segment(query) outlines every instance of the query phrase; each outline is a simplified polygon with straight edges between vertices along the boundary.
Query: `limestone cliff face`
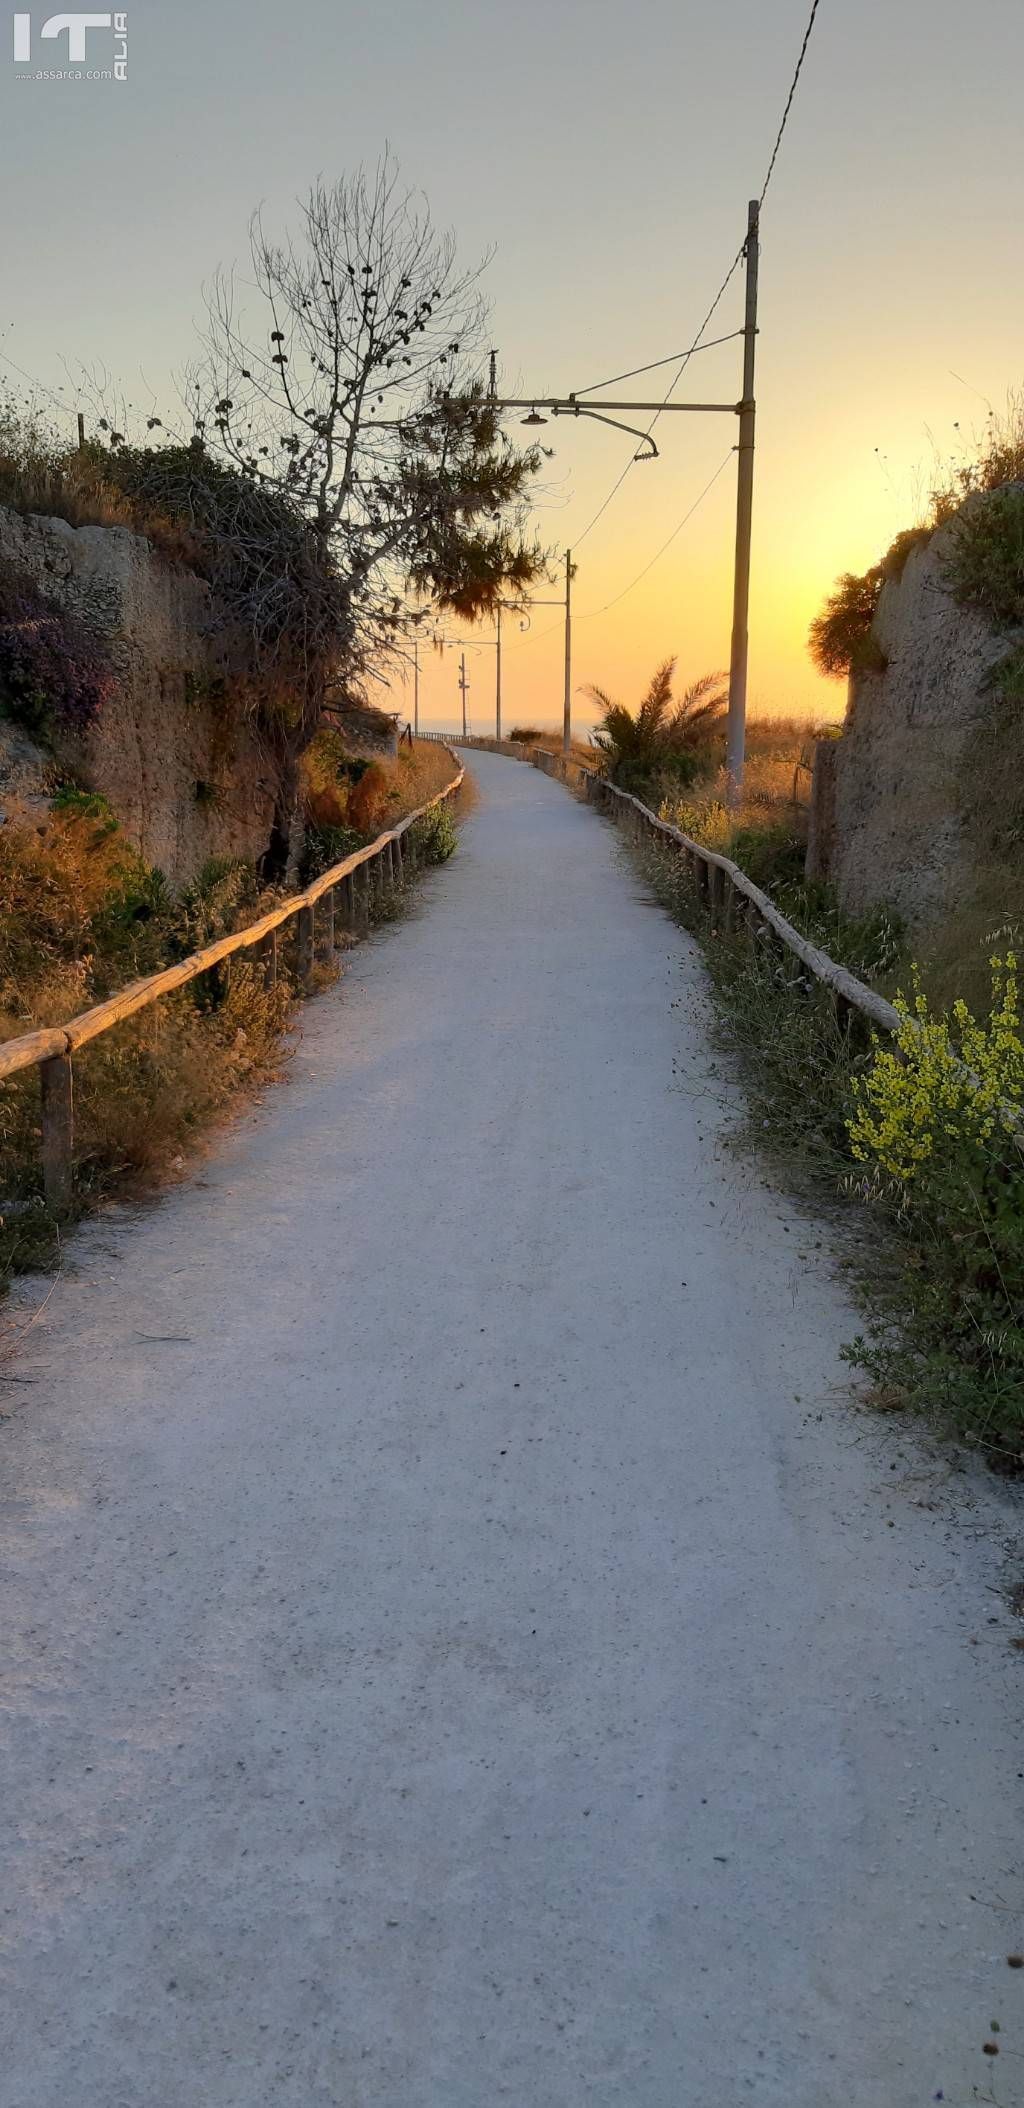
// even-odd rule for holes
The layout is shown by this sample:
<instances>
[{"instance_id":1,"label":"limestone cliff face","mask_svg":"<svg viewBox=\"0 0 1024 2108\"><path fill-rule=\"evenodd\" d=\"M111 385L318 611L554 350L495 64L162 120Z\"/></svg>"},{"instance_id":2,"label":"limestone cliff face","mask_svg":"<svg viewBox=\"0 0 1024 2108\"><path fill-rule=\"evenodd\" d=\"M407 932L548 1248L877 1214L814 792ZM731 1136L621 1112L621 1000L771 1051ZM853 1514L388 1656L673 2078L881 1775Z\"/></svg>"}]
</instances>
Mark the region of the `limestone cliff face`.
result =
<instances>
[{"instance_id":1,"label":"limestone cliff face","mask_svg":"<svg viewBox=\"0 0 1024 2108\"><path fill-rule=\"evenodd\" d=\"M273 771L249 716L225 688L208 587L190 571L167 560L142 537L124 528L88 526L76 528L57 518L25 517L0 507L0 563L26 575L57 605L82 618L101 639L117 675L115 691L95 724L79 739L61 746L87 783L108 798L129 838L174 886L183 884L213 856L260 857L270 840L274 801Z\"/></svg>"},{"instance_id":2,"label":"limestone cliff face","mask_svg":"<svg viewBox=\"0 0 1024 2108\"><path fill-rule=\"evenodd\" d=\"M947 588L942 560L954 529L950 523L911 552L901 576L884 584L872 629L886 666L852 676L844 735L819 756L818 825L812 832L812 867L834 879L843 906L858 913L881 901L894 904L911 930L932 926L950 903L973 885L974 846L965 828L960 783L962 762L971 742L994 708L989 676L1020 636L993 629L981 614L958 605Z\"/></svg>"}]
</instances>

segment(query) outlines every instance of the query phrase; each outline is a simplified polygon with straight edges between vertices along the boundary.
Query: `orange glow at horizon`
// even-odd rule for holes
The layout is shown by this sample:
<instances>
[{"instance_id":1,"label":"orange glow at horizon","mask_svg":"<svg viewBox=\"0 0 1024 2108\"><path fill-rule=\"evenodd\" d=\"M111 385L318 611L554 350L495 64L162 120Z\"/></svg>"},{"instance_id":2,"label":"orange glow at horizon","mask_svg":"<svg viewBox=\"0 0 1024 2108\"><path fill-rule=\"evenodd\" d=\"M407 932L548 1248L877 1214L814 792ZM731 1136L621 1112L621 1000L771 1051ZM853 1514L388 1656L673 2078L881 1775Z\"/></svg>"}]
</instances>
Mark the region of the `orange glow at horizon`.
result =
<instances>
[{"instance_id":1,"label":"orange glow at horizon","mask_svg":"<svg viewBox=\"0 0 1024 2108\"><path fill-rule=\"evenodd\" d=\"M478 348L481 378L494 345L503 392L516 397L600 393L660 399L674 366L635 371L688 345L746 231L748 199L761 187L808 14L806 0L633 0L626 11L584 0L519 0L514 21L491 0L397 1L353 15L330 0L306 0L299 54L290 17L270 0L231 0L202 14L203 66L194 64L192 9L150 9L131 88L29 91L0 69L12 190L24 201L8 220L4 352L72 412L78 366L106 369L138 418L156 401L174 419L178 377L194 354L202 284L245 254L249 216L261 200L275 234L297 225L296 203L320 170L330 179L376 161L386 138L470 273L480 259L488 320ZM820 9L761 223L749 694L751 711L834 719L844 708L843 683L822 681L806 654L807 625L840 572L864 570L923 509L934 454L955 454L1024 377L1024 277L1016 267L1024 199L1019 113L1024 21L1020 0L987 0L981 17L954 0L864 0ZM552 447L536 489L535 527L546 548L575 551L573 718L586 727L591 683L634 705L659 661L675 655L681 682L729 663L736 463L729 460L692 518L681 524L737 436L730 415L663 417L656 428L658 459L630 469L613 503L589 526L636 446L621 433L566 417L526 434L512 412L508 432ZM561 721L562 641L557 609L537 609L527 634L505 622L503 721ZM742 387L736 339L695 355L676 389L678 400L736 402ZM438 660L423 652L422 724L459 726L458 648ZM448 634L466 634L472 726L493 726L495 658L489 626L475 636L446 621ZM712 334L727 336L743 322L741 270L717 307ZM91 239L83 240L67 210L86 170ZM394 674L381 699L411 716L412 682Z\"/></svg>"}]
</instances>

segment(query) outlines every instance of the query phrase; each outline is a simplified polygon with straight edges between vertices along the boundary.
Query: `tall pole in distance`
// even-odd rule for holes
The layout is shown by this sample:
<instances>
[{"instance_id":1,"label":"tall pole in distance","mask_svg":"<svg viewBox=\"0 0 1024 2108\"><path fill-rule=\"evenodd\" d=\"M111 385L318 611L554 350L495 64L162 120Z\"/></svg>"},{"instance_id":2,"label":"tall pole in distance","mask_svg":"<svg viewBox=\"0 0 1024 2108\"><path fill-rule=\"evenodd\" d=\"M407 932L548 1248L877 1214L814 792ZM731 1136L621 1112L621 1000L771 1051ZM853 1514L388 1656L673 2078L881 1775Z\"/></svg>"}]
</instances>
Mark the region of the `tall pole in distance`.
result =
<instances>
[{"instance_id":1,"label":"tall pole in distance","mask_svg":"<svg viewBox=\"0 0 1024 2108\"><path fill-rule=\"evenodd\" d=\"M565 556L565 656L564 679L563 734L563 756L568 757L571 751L571 586L572 574L571 551L567 549Z\"/></svg>"},{"instance_id":2,"label":"tall pole in distance","mask_svg":"<svg viewBox=\"0 0 1024 2108\"><path fill-rule=\"evenodd\" d=\"M414 736L418 737L419 733L419 671L418 648L418 635L414 640Z\"/></svg>"},{"instance_id":3,"label":"tall pole in distance","mask_svg":"<svg viewBox=\"0 0 1024 2108\"><path fill-rule=\"evenodd\" d=\"M462 734L464 740L467 734L467 696L468 682L466 676L465 652L460 655L459 687L461 692L462 712Z\"/></svg>"},{"instance_id":4,"label":"tall pole in distance","mask_svg":"<svg viewBox=\"0 0 1024 2108\"><path fill-rule=\"evenodd\" d=\"M499 600L496 613L496 679L495 702L495 739L500 741L502 736L501 715L502 695L501 622L502 608Z\"/></svg>"},{"instance_id":5,"label":"tall pole in distance","mask_svg":"<svg viewBox=\"0 0 1024 2108\"><path fill-rule=\"evenodd\" d=\"M730 664L727 755L728 798L730 805L738 805L742 792L744 766L748 646L748 632L755 427L754 375L756 346L759 228L759 201L748 204L748 230L745 248L746 278L744 337L743 395L739 420L737 506L733 617Z\"/></svg>"}]
</instances>

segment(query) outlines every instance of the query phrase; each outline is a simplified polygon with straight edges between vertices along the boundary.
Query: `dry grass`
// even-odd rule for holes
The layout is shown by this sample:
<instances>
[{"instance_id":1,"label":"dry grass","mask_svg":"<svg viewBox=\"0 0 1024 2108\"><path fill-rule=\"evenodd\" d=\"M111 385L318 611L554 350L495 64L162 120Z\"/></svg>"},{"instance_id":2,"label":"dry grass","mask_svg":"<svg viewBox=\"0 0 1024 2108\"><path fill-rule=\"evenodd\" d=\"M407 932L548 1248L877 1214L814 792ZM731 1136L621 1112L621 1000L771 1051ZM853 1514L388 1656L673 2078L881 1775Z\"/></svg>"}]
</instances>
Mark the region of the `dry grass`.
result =
<instances>
[{"instance_id":1,"label":"dry grass","mask_svg":"<svg viewBox=\"0 0 1024 2108\"><path fill-rule=\"evenodd\" d=\"M744 800L735 813L727 813L724 755L719 769L686 792L657 797L663 815L709 846L726 851L737 832L774 827L805 839L814 745L820 729L814 720L794 715L774 717L752 717L747 724ZM572 740L572 759L586 768L600 767L602 757L595 746L582 738ZM561 729L540 730L530 743L552 754L562 754Z\"/></svg>"},{"instance_id":2,"label":"dry grass","mask_svg":"<svg viewBox=\"0 0 1024 2108\"><path fill-rule=\"evenodd\" d=\"M453 770L451 758L444 748L433 742L415 740L411 748L402 744L397 758L388 762L392 801L392 819L405 817L407 813L426 803L441 792L452 779Z\"/></svg>"},{"instance_id":3,"label":"dry grass","mask_svg":"<svg viewBox=\"0 0 1024 2108\"><path fill-rule=\"evenodd\" d=\"M262 903L254 877L241 866L220 866L176 902L131 848L100 800L85 800L68 810L12 813L0 833L0 1038L63 1022L132 979L192 950L205 936L244 926ZM80 1205L102 1196L115 1182L144 1187L161 1178L177 1154L231 1104L274 1070L292 998L287 973L268 991L256 963L242 959L195 982L93 1043L75 1063L76 1177ZM16 1268L47 1258L54 1229L41 1201L38 1077L31 1071L11 1079L0 1096L0 1282Z\"/></svg>"},{"instance_id":4,"label":"dry grass","mask_svg":"<svg viewBox=\"0 0 1024 2108\"><path fill-rule=\"evenodd\" d=\"M670 791L659 799L659 813L696 840L725 853L739 836L751 830L775 830L798 841L806 838L815 727L807 718L781 718L753 718L748 722L743 800L734 811L727 808L727 776L723 760L714 773L684 792Z\"/></svg>"},{"instance_id":5,"label":"dry grass","mask_svg":"<svg viewBox=\"0 0 1024 2108\"><path fill-rule=\"evenodd\" d=\"M40 455L19 456L4 449L0 440L0 502L21 514L61 518L74 527L93 525L121 527L135 525L126 499L102 483L93 470L86 471L74 454L59 459Z\"/></svg>"},{"instance_id":6,"label":"dry grass","mask_svg":"<svg viewBox=\"0 0 1024 2108\"><path fill-rule=\"evenodd\" d=\"M185 523L156 508L132 501L116 484L106 469L110 458L95 441L82 450L70 447L37 405L22 405L0 385L0 503L21 514L63 519L74 528L91 525L127 529L144 536L171 562L196 568L202 557L202 541Z\"/></svg>"},{"instance_id":7,"label":"dry grass","mask_svg":"<svg viewBox=\"0 0 1024 2108\"><path fill-rule=\"evenodd\" d=\"M1024 389L1009 390L1005 410L998 413L990 409L983 430L963 439L958 452L947 457L935 457L928 500L928 526L934 527L953 517L967 497L978 491L993 492L1006 483L1024 481Z\"/></svg>"},{"instance_id":8,"label":"dry grass","mask_svg":"<svg viewBox=\"0 0 1024 2108\"><path fill-rule=\"evenodd\" d=\"M103 799L73 793L65 808L12 811L0 832L0 1040L66 1021L126 983L255 920L278 895L261 888L251 867L241 863L214 864L176 900L125 840ZM113 1189L145 1192L159 1183L212 1124L276 1072L293 1000L293 926L279 940L277 984L268 990L260 962L246 954L233 958L93 1042L75 1060L76 1208L85 1209ZM0 1098L0 1288L13 1272L52 1257L56 1229L41 1200L39 1079L34 1069L9 1080ZM426 803L451 780L451 758L430 742L381 766L388 820ZM428 861L449 853L454 837L447 806L423 844ZM375 898L375 920L389 920L401 910L405 889ZM334 962L319 961L312 985L323 988L338 976Z\"/></svg>"},{"instance_id":9,"label":"dry grass","mask_svg":"<svg viewBox=\"0 0 1024 2108\"><path fill-rule=\"evenodd\" d=\"M321 829L348 831L369 840L424 804L443 790L452 777L451 758L443 747L431 741L415 741L411 748L404 743L396 756L361 756L352 752L339 732L325 729L318 734L303 760L307 807L311 820Z\"/></svg>"}]
</instances>

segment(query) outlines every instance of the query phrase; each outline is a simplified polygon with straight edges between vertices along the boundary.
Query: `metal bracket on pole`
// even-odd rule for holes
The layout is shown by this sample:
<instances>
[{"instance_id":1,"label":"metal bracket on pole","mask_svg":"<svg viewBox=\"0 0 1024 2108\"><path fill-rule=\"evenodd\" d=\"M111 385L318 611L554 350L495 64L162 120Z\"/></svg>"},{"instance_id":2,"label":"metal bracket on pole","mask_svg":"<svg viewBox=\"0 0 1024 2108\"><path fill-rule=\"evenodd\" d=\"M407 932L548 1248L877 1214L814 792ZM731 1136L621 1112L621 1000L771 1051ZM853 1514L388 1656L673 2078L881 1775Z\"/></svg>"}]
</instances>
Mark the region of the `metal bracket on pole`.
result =
<instances>
[{"instance_id":1,"label":"metal bracket on pole","mask_svg":"<svg viewBox=\"0 0 1024 2108\"><path fill-rule=\"evenodd\" d=\"M577 394L560 397L500 398L497 394L497 353L491 353L487 402L494 410L526 410L525 424L543 425L548 416L588 416L644 440L653 451L636 455L636 460L656 458L658 450L651 435L617 423L605 412L650 414L657 417L685 413L717 413L733 415L739 419L736 535L732 632L730 658L727 767L729 803L735 806L741 794L744 768L753 482L756 406L754 397L760 202L754 199L748 206L747 233L743 251L746 266L744 330L743 392L739 402L650 402L594 397L582 402ZM563 751L569 754L571 737L571 559L567 550L565 603L565 690L563 720Z\"/></svg>"}]
</instances>

